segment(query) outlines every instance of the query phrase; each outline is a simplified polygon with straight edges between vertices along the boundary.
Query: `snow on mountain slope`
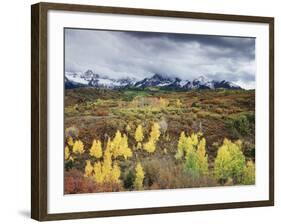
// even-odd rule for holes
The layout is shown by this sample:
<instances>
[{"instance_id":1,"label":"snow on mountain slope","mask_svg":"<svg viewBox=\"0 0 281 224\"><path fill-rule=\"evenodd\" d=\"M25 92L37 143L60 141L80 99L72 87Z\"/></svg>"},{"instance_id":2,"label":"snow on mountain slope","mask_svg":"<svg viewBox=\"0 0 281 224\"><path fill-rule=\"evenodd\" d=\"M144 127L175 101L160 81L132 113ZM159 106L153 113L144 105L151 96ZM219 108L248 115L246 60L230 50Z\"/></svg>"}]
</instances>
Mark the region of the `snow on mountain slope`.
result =
<instances>
[{"instance_id":1,"label":"snow on mountain slope","mask_svg":"<svg viewBox=\"0 0 281 224\"><path fill-rule=\"evenodd\" d=\"M69 81L80 84L87 85L89 84L89 81L85 79L80 75L79 75L76 73L65 73L65 76Z\"/></svg>"},{"instance_id":2,"label":"snow on mountain slope","mask_svg":"<svg viewBox=\"0 0 281 224\"><path fill-rule=\"evenodd\" d=\"M170 77L166 75L156 74L138 81L128 78L114 79L103 76L96 74L90 70L88 70L84 73L78 72L65 72L65 84L66 88L73 88L87 86L85 87L102 88L108 88L112 89L117 88L126 88L124 87L138 88L157 87L167 89L182 89L186 90L199 89L215 89L219 88L232 89L242 89L239 85L233 83L225 80L221 81L217 81L211 80L204 76L200 76L192 81L186 80L182 80L176 77Z\"/></svg>"}]
</instances>

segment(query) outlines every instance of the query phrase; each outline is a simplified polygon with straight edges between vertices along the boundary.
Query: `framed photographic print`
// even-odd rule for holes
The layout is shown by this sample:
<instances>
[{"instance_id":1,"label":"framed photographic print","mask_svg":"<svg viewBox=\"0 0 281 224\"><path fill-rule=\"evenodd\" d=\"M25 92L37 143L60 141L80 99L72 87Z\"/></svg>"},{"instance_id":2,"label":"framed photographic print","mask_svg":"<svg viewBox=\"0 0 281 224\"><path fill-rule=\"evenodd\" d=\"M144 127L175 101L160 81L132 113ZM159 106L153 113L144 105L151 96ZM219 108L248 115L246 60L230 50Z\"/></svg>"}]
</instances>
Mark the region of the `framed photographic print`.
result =
<instances>
[{"instance_id":1,"label":"framed photographic print","mask_svg":"<svg viewBox=\"0 0 281 224\"><path fill-rule=\"evenodd\" d=\"M270 17L245 16L173 11L48 3L39 3L32 6L32 198L32 218L42 221L49 220L130 215L263 206L272 206L274 202L274 19Z\"/></svg>"}]
</instances>

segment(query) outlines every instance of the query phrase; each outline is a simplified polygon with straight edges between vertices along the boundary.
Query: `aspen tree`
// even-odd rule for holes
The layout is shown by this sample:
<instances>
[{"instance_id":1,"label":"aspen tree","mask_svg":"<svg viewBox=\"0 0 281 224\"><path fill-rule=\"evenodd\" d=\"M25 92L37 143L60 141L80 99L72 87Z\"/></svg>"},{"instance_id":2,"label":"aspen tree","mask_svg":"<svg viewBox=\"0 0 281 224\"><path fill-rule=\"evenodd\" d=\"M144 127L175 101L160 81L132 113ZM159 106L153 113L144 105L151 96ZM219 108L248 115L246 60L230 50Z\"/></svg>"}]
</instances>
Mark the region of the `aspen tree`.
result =
<instances>
[{"instance_id":1,"label":"aspen tree","mask_svg":"<svg viewBox=\"0 0 281 224\"><path fill-rule=\"evenodd\" d=\"M216 157L214 165L214 171L216 179L217 179L223 182L227 181L227 179L231 178L237 183L241 182L242 176L245 166L245 157L241 149L242 143L241 141L232 142L228 139L224 139L223 145L218 149L217 157Z\"/></svg>"},{"instance_id":2,"label":"aspen tree","mask_svg":"<svg viewBox=\"0 0 281 224\"><path fill-rule=\"evenodd\" d=\"M128 138L126 134L123 134L121 141L121 143L120 148L121 148L120 152L120 156L123 156L127 161L127 158L132 157L132 152L128 145Z\"/></svg>"},{"instance_id":3,"label":"aspen tree","mask_svg":"<svg viewBox=\"0 0 281 224\"><path fill-rule=\"evenodd\" d=\"M184 155L185 161L185 171L190 174L194 177L198 177L201 175L206 175L208 172L208 155L207 157L205 146L206 148L206 142L205 138L201 137L204 135L200 132L196 133L192 133L190 136L186 136L184 132L181 132L180 137L178 143L178 148L177 152L175 156L176 159L181 159Z\"/></svg>"},{"instance_id":4,"label":"aspen tree","mask_svg":"<svg viewBox=\"0 0 281 224\"><path fill-rule=\"evenodd\" d=\"M177 152L175 156L175 157L177 160L182 159L182 158L184 155L186 150L187 138L184 131L182 131L180 135L179 142L178 140Z\"/></svg>"},{"instance_id":5,"label":"aspen tree","mask_svg":"<svg viewBox=\"0 0 281 224\"><path fill-rule=\"evenodd\" d=\"M206 153L206 148L205 150L206 145L206 141L205 138L202 138L199 142L197 149L198 161L198 163L200 175L206 175L208 172L208 155Z\"/></svg>"},{"instance_id":6,"label":"aspen tree","mask_svg":"<svg viewBox=\"0 0 281 224\"><path fill-rule=\"evenodd\" d=\"M112 159L113 155L110 151L110 148L107 148L104 153L102 166L102 170L104 177L104 181L106 182L110 181L112 168L112 162L113 164Z\"/></svg>"},{"instance_id":7,"label":"aspen tree","mask_svg":"<svg viewBox=\"0 0 281 224\"><path fill-rule=\"evenodd\" d=\"M198 144L198 135L194 133L192 133L191 136L191 141L193 146L197 146Z\"/></svg>"},{"instance_id":8,"label":"aspen tree","mask_svg":"<svg viewBox=\"0 0 281 224\"><path fill-rule=\"evenodd\" d=\"M138 162L135 169L136 175L135 173L136 178L135 176L134 186L136 190L142 190L143 188L143 182L145 174L142 167L140 163Z\"/></svg>"},{"instance_id":9,"label":"aspen tree","mask_svg":"<svg viewBox=\"0 0 281 224\"><path fill-rule=\"evenodd\" d=\"M150 136L148 142L144 143L144 150L145 150L150 153L153 153L156 149L156 144L159 139L159 138L161 134L160 129L160 125L158 123L154 122L151 128Z\"/></svg>"},{"instance_id":10,"label":"aspen tree","mask_svg":"<svg viewBox=\"0 0 281 224\"><path fill-rule=\"evenodd\" d=\"M158 123L154 122L151 129L150 136L150 140L155 142L158 141L161 133L160 131L160 127Z\"/></svg>"},{"instance_id":11,"label":"aspen tree","mask_svg":"<svg viewBox=\"0 0 281 224\"><path fill-rule=\"evenodd\" d=\"M143 132L142 125L138 125L138 126L135 132L135 139L137 143L138 141L138 143L142 142L144 137Z\"/></svg>"},{"instance_id":12,"label":"aspen tree","mask_svg":"<svg viewBox=\"0 0 281 224\"><path fill-rule=\"evenodd\" d=\"M255 184L255 165L253 161L251 160L252 161L248 161L245 168L244 167L243 178L243 184Z\"/></svg>"},{"instance_id":13,"label":"aspen tree","mask_svg":"<svg viewBox=\"0 0 281 224\"><path fill-rule=\"evenodd\" d=\"M67 143L69 146L73 146L74 142L73 144L73 139L74 138L70 137L67 139Z\"/></svg>"},{"instance_id":14,"label":"aspen tree","mask_svg":"<svg viewBox=\"0 0 281 224\"><path fill-rule=\"evenodd\" d=\"M101 142L98 140L93 140L92 147L91 145L90 151L90 155L93 156L98 159L102 157L102 149Z\"/></svg>"},{"instance_id":15,"label":"aspen tree","mask_svg":"<svg viewBox=\"0 0 281 224\"><path fill-rule=\"evenodd\" d=\"M68 160L70 157L70 151L68 146L66 146L65 149L64 153L65 151L65 160Z\"/></svg>"},{"instance_id":16,"label":"aspen tree","mask_svg":"<svg viewBox=\"0 0 281 224\"><path fill-rule=\"evenodd\" d=\"M81 140L77 140L77 142L76 140L73 146L73 150L72 148L73 152L73 153L77 154L81 154L84 153L84 145L82 141Z\"/></svg>"},{"instance_id":17,"label":"aspen tree","mask_svg":"<svg viewBox=\"0 0 281 224\"><path fill-rule=\"evenodd\" d=\"M117 183L119 183L120 180L119 180L121 173L120 168L116 162L113 164L112 173L111 171L112 182Z\"/></svg>"},{"instance_id":18,"label":"aspen tree","mask_svg":"<svg viewBox=\"0 0 281 224\"><path fill-rule=\"evenodd\" d=\"M100 161L99 161L95 163L93 168L94 174L93 178L95 182L100 184L104 182L104 171L102 169L102 165Z\"/></svg>"},{"instance_id":19,"label":"aspen tree","mask_svg":"<svg viewBox=\"0 0 281 224\"><path fill-rule=\"evenodd\" d=\"M86 163L84 175L86 177L91 177L94 169L92 165L90 160L86 160Z\"/></svg>"},{"instance_id":20,"label":"aspen tree","mask_svg":"<svg viewBox=\"0 0 281 224\"><path fill-rule=\"evenodd\" d=\"M151 140L150 140L144 144L144 148L147 152L152 153L156 150L155 142Z\"/></svg>"},{"instance_id":21,"label":"aspen tree","mask_svg":"<svg viewBox=\"0 0 281 224\"><path fill-rule=\"evenodd\" d=\"M128 145L128 138L126 134L121 135L120 131L117 131L113 140L110 144L110 149L111 147L113 157L116 158L119 156L122 156L126 159L132 156L132 152Z\"/></svg>"}]
</instances>

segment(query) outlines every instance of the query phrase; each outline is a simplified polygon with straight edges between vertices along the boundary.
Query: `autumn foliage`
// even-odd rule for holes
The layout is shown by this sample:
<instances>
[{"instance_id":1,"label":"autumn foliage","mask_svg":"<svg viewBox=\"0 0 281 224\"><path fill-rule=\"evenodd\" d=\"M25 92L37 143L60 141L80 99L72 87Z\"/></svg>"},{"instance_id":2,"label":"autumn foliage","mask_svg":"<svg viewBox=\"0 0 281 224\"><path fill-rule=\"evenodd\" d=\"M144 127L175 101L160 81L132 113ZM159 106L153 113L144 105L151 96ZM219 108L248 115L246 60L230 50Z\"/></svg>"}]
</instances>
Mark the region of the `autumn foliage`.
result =
<instances>
[{"instance_id":1,"label":"autumn foliage","mask_svg":"<svg viewBox=\"0 0 281 224\"><path fill-rule=\"evenodd\" d=\"M84 153L84 145L82 141L81 140L77 140L73 145L73 150L72 148L73 153L77 154L81 154Z\"/></svg>"},{"instance_id":2,"label":"autumn foliage","mask_svg":"<svg viewBox=\"0 0 281 224\"><path fill-rule=\"evenodd\" d=\"M156 144L159 139L160 135L161 135L160 128L159 124L157 123L153 123L153 125L152 125L149 137L148 142L147 141L144 145L144 150L145 150L149 153L153 153L156 149Z\"/></svg>"},{"instance_id":3,"label":"autumn foliage","mask_svg":"<svg viewBox=\"0 0 281 224\"><path fill-rule=\"evenodd\" d=\"M219 147L216 159L215 160L214 171L216 179L223 183L230 180L235 182L237 183L241 183L244 174L246 163L245 156L243 155L242 148L242 142L238 140L238 141L233 142L227 139L224 139L223 146Z\"/></svg>"},{"instance_id":4,"label":"autumn foliage","mask_svg":"<svg viewBox=\"0 0 281 224\"><path fill-rule=\"evenodd\" d=\"M202 133L193 133L189 136L188 136L183 132L182 131L178 142L178 150L175 156L176 160L181 160L183 157L185 161L185 169L187 173L194 177L196 177L209 174L208 173L208 156L206 153L206 141L204 137L202 137Z\"/></svg>"},{"instance_id":5,"label":"autumn foliage","mask_svg":"<svg viewBox=\"0 0 281 224\"><path fill-rule=\"evenodd\" d=\"M113 136L109 136L103 141L96 138L92 140L91 145L84 144L82 140L77 136L67 138L65 143L64 156L67 169L65 173L65 193L69 194L89 192L104 192L121 191L125 189L136 190L167 188L175 188L177 187L209 185L213 186L217 185L242 184L255 184L255 165L253 160L247 160L242 150L243 146L243 142L239 140L233 141L225 138L222 144L218 145L217 154L213 164L210 166L207 150L207 142L202 132L190 133L183 131L180 132L177 142L177 147L171 159L167 160L164 167L154 159L154 154L168 154L167 149L163 150L158 150L158 142L163 139L168 142L169 138L161 133L161 128L158 122L153 122L147 132L144 132L144 127L138 124L134 131L127 125L125 128L126 134L117 130ZM151 158L151 162L142 163L141 159L135 154L140 152L145 153L142 155ZM134 169L127 170L129 164L134 164ZM131 141L128 140L131 132ZM138 150L131 150L132 147Z\"/></svg>"},{"instance_id":6,"label":"autumn foliage","mask_svg":"<svg viewBox=\"0 0 281 224\"><path fill-rule=\"evenodd\" d=\"M135 189L140 190L144 189L143 188L143 182L145 174L142 167L140 163L138 162L135 169L136 175L135 182L134 180L134 185Z\"/></svg>"}]
</instances>

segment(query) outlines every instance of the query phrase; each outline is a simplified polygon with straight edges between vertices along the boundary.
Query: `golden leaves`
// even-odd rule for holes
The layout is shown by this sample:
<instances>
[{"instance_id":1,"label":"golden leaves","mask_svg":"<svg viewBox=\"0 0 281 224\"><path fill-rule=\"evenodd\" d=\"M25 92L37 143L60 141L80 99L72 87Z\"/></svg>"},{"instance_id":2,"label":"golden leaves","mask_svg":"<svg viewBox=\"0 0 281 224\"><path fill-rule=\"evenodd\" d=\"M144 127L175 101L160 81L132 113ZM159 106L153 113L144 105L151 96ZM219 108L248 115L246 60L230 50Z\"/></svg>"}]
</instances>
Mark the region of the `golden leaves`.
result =
<instances>
[{"instance_id":1,"label":"golden leaves","mask_svg":"<svg viewBox=\"0 0 281 224\"><path fill-rule=\"evenodd\" d=\"M135 168L136 175L135 179L134 184L135 189L140 190L144 189L143 188L143 182L145 174L142 167L140 163L138 162Z\"/></svg>"},{"instance_id":2,"label":"golden leaves","mask_svg":"<svg viewBox=\"0 0 281 224\"><path fill-rule=\"evenodd\" d=\"M72 148L73 153L77 154L81 154L84 153L84 145L82 141L80 140L76 140L73 146L73 150Z\"/></svg>"},{"instance_id":3,"label":"golden leaves","mask_svg":"<svg viewBox=\"0 0 281 224\"><path fill-rule=\"evenodd\" d=\"M90 151L90 155L93 156L98 159L102 157L102 148L101 141L99 140L93 140L92 147L91 145Z\"/></svg>"}]
</instances>

